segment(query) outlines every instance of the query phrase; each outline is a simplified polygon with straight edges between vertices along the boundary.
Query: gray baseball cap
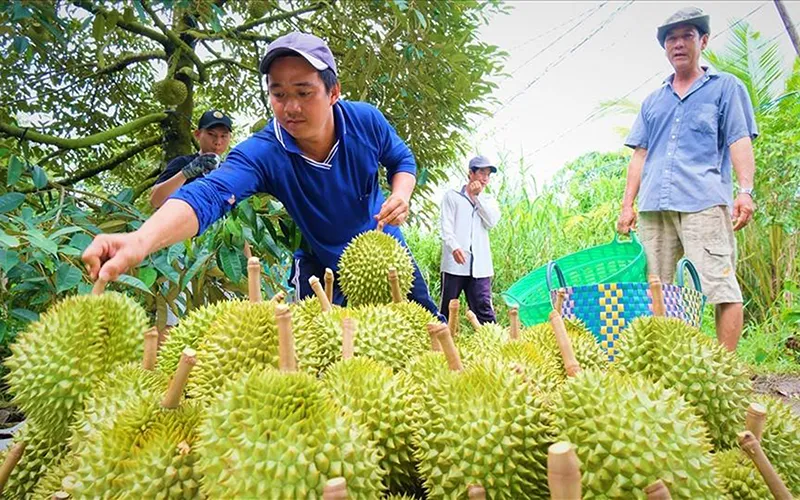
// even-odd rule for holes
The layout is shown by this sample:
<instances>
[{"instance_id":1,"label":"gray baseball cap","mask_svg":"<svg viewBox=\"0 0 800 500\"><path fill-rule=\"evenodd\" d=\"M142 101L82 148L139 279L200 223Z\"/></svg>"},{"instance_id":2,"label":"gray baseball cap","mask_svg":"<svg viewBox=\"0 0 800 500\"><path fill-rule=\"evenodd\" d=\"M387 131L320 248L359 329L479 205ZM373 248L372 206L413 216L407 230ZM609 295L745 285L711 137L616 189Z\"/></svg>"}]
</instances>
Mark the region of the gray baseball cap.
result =
<instances>
[{"instance_id":1,"label":"gray baseball cap","mask_svg":"<svg viewBox=\"0 0 800 500\"><path fill-rule=\"evenodd\" d=\"M691 24L698 28L701 35L710 33L710 17L704 13L702 9L695 7L686 7L678 11L669 17L657 30L657 38L661 46L664 47L667 34L672 28L682 24Z\"/></svg>"},{"instance_id":2,"label":"gray baseball cap","mask_svg":"<svg viewBox=\"0 0 800 500\"><path fill-rule=\"evenodd\" d=\"M259 69L262 74L267 74L271 64L277 57L288 55L298 55L302 57L317 70L321 71L330 68L337 74L336 64L332 53L325 41L318 37L310 34L298 32L292 32L278 38L269 44L266 55L261 60Z\"/></svg>"},{"instance_id":3,"label":"gray baseball cap","mask_svg":"<svg viewBox=\"0 0 800 500\"><path fill-rule=\"evenodd\" d=\"M490 168L492 173L498 172L496 167L487 157L480 155L473 158L469 161L469 166L470 170L474 170L487 167Z\"/></svg>"}]
</instances>

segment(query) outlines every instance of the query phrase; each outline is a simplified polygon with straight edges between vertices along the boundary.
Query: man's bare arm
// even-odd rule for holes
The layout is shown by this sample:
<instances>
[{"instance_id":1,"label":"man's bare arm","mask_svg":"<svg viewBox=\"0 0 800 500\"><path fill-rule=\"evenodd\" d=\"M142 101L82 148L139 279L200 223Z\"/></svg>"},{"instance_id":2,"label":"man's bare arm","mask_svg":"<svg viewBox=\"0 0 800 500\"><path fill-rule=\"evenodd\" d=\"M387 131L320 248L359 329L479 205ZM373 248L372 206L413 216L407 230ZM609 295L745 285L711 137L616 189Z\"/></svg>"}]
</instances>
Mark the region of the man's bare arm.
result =
<instances>
[{"instance_id":1,"label":"man's bare arm","mask_svg":"<svg viewBox=\"0 0 800 500\"><path fill-rule=\"evenodd\" d=\"M150 198L151 207L157 208L161 207L168 198L172 194L185 184L186 178L181 171L179 171L169 179L161 183L155 185L152 190Z\"/></svg>"}]
</instances>

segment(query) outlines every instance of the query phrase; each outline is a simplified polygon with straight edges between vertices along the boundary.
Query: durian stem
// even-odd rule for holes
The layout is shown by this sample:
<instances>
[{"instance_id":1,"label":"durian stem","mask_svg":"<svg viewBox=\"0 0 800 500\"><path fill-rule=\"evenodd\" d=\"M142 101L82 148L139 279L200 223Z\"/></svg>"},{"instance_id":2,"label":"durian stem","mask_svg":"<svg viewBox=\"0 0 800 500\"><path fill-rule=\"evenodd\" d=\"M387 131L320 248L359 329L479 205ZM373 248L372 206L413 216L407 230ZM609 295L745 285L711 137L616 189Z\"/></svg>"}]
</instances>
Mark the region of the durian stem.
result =
<instances>
[{"instance_id":1,"label":"durian stem","mask_svg":"<svg viewBox=\"0 0 800 500\"><path fill-rule=\"evenodd\" d=\"M652 311L654 316L666 316L666 309L664 300L662 284L658 275L651 275L648 276L649 287L650 287L652 298Z\"/></svg>"},{"instance_id":2,"label":"durian stem","mask_svg":"<svg viewBox=\"0 0 800 500\"><path fill-rule=\"evenodd\" d=\"M190 373L196 362L196 351L186 346L183 351L175 374L171 381L161 404L163 408L169 409L173 409L178 407Z\"/></svg>"},{"instance_id":3,"label":"durian stem","mask_svg":"<svg viewBox=\"0 0 800 500\"><path fill-rule=\"evenodd\" d=\"M451 371L460 371L464 369L458 352L453 341L453 338L447 325L440 323L429 323L427 326L429 333L437 338L447 359L449 367Z\"/></svg>"},{"instance_id":4,"label":"durian stem","mask_svg":"<svg viewBox=\"0 0 800 500\"><path fill-rule=\"evenodd\" d=\"M563 290L558 290L555 304L554 305L554 310L558 312L559 314L563 314L562 313L564 301L566 300L566 292Z\"/></svg>"},{"instance_id":5,"label":"durian stem","mask_svg":"<svg viewBox=\"0 0 800 500\"><path fill-rule=\"evenodd\" d=\"M348 499L348 494L346 482L346 479L342 477L338 477L328 480L325 484L323 490L323 500L344 500Z\"/></svg>"},{"instance_id":6,"label":"durian stem","mask_svg":"<svg viewBox=\"0 0 800 500\"><path fill-rule=\"evenodd\" d=\"M243 252L245 256L249 263L249 259L253 257L252 252L251 246L247 240L244 241L243 250Z\"/></svg>"},{"instance_id":7,"label":"durian stem","mask_svg":"<svg viewBox=\"0 0 800 500\"><path fill-rule=\"evenodd\" d=\"M249 257L247 266L248 278L248 289L250 302L257 303L262 301L261 278L261 267L259 259L256 257Z\"/></svg>"},{"instance_id":8,"label":"durian stem","mask_svg":"<svg viewBox=\"0 0 800 500\"><path fill-rule=\"evenodd\" d=\"M477 318L477 317L473 311L469 310L468 310L466 314L466 316L469 321L475 330L477 330L481 325Z\"/></svg>"},{"instance_id":9,"label":"durian stem","mask_svg":"<svg viewBox=\"0 0 800 500\"><path fill-rule=\"evenodd\" d=\"M664 482L660 478L658 480L646 487L644 491L646 495L648 500L671 500L672 498L670 493L667 487Z\"/></svg>"},{"instance_id":10,"label":"durian stem","mask_svg":"<svg viewBox=\"0 0 800 500\"><path fill-rule=\"evenodd\" d=\"M101 295L104 293L107 282L98 278L94 283L92 289L92 295Z\"/></svg>"},{"instance_id":11,"label":"durian stem","mask_svg":"<svg viewBox=\"0 0 800 500\"><path fill-rule=\"evenodd\" d=\"M442 352L442 348L441 344L438 339L438 327L438 323L430 323L426 325L428 331L431 342L431 348L433 352Z\"/></svg>"},{"instance_id":12,"label":"durian stem","mask_svg":"<svg viewBox=\"0 0 800 500\"><path fill-rule=\"evenodd\" d=\"M333 271L329 268L325 268L324 281L325 283L324 288L325 294L329 302L333 303L333 294L334 276Z\"/></svg>"},{"instance_id":13,"label":"durian stem","mask_svg":"<svg viewBox=\"0 0 800 500\"><path fill-rule=\"evenodd\" d=\"M319 280L316 276L312 276L309 280L310 285L320 303L321 307L321 311L324 313L328 312L332 309L330 300L328 298Z\"/></svg>"},{"instance_id":14,"label":"durian stem","mask_svg":"<svg viewBox=\"0 0 800 500\"><path fill-rule=\"evenodd\" d=\"M388 271L388 279L390 284L390 288L392 297L392 301L395 303L399 303L403 301L402 293L400 289L399 280L396 268L391 266Z\"/></svg>"},{"instance_id":15,"label":"durian stem","mask_svg":"<svg viewBox=\"0 0 800 500\"><path fill-rule=\"evenodd\" d=\"M562 441L548 447L547 470L548 483L550 490L552 499L565 500L581 500L581 475L579 462L574 447L570 442Z\"/></svg>"},{"instance_id":16,"label":"durian stem","mask_svg":"<svg viewBox=\"0 0 800 500\"><path fill-rule=\"evenodd\" d=\"M738 433L738 438L741 449L749 456L759 471L773 496L777 500L791 500L792 496L780 477L776 472L761 448L759 441L752 432L748 431Z\"/></svg>"},{"instance_id":17,"label":"durian stem","mask_svg":"<svg viewBox=\"0 0 800 500\"><path fill-rule=\"evenodd\" d=\"M291 320L291 311L287 305L282 304L275 306L275 315L278 332L279 368L282 372L296 372L295 351Z\"/></svg>"},{"instance_id":18,"label":"durian stem","mask_svg":"<svg viewBox=\"0 0 800 500\"><path fill-rule=\"evenodd\" d=\"M460 304L458 299L451 299L448 306L449 309L448 324L450 331L451 336L454 338L458 335L459 319L459 312Z\"/></svg>"},{"instance_id":19,"label":"durian stem","mask_svg":"<svg viewBox=\"0 0 800 500\"><path fill-rule=\"evenodd\" d=\"M762 436L766 417L766 408L761 404L753 402L749 406L746 411L746 429L751 432L760 441Z\"/></svg>"},{"instance_id":20,"label":"durian stem","mask_svg":"<svg viewBox=\"0 0 800 500\"><path fill-rule=\"evenodd\" d=\"M470 485L467 490L468 494L468 500L486 500L486 492L484 488L480 485Z\"/></svg>"},{"instance_id":21,"label":"durian stem","mask_svg":"<svg viewBox=\"0 0 800 500\"><path fill-rule=\"evenodd\" d=\"M14 444L0 467L0 492L1 494L13 470L23 455L26 444L26 441L21 441Z\"/></svg>"},{"instance_id":22,"label":"durian stem","mask_svg":"<svg viewBox=\"0 0 800 500\"><path fill-rule=\"evenodd\" d=\"M285 299L286 294L282 291L278 291L270 300L274 303L282 303Z\"/></svg>"},{"instance_id":23,"label":"durian stem","mask_svg":"<svg viewBox=\"0 0 800 500\"><path fill-rule=\"evenodd\" d=\"M549 316L550 323L553 329L562 357L564 363L565 371L569 377L574 377L582 370L576 358L567 332L566 327L560 314L552 310Z\"/></svg>"},{"instance_id":24,"label":"durian stem","mask_svg":"<svg viewBox=\"0 0 800 500\"><path fill-rule=\"evenodd\" d=\"M157 328L154 326L146 331L144 334L144 351L142 365L143 369L150 371L154 370L157 358L159 336Z\"/></svg>"},{"instance_id":25,"label":"durian stem","mask_svg":"<svg viewBox=\"0 0 800 500\"><path fill-rule=\"evenodd\" d=\"M51 496L52 500L64 500L70 498L70 494L64 491L57 491Z\"/></svg>"},{"instance_id":26,"label":"durian stem","mask_svg":"<svg viewBox=\"0 0 800 500\"><path fill-rule=\"evenodd\" d=\"M355 319L348 317L342 318L342 359L345 360L350 359L354 357L354 347Z\"/></svg>"},{"instance_id":27,"label":"durian stem","mask_svg":"<svg viewBox=\"0 0 800 500\"><path fill-rule=\"evenodd\" d=\"M511 340L518 340L520 336L520 331L519 310L517 305L509 309L508 313L510 324L510 336Z\"/></svg>"}]
</instances>

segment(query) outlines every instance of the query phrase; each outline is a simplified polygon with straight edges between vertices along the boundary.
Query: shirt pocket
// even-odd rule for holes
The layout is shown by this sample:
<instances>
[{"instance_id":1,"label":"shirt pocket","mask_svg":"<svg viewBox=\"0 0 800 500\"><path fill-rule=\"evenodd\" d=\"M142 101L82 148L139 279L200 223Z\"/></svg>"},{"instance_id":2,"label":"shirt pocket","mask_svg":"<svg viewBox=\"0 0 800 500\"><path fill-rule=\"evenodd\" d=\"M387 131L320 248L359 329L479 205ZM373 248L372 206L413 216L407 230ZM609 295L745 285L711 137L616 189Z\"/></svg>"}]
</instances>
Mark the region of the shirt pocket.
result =
<instances>
[{"instance_id":1,"label":"shirt pocket","mask_svg":"<svg viewBox=\"0 0 800 500\"><path fill-rule=\"evenodd\" d=\"M693 112L689 125L690 129L703 134L712 135L716 137L718 129L718 107L712 103L705 103L703 104L699 104Z\"/></svg>"}]
</instances>

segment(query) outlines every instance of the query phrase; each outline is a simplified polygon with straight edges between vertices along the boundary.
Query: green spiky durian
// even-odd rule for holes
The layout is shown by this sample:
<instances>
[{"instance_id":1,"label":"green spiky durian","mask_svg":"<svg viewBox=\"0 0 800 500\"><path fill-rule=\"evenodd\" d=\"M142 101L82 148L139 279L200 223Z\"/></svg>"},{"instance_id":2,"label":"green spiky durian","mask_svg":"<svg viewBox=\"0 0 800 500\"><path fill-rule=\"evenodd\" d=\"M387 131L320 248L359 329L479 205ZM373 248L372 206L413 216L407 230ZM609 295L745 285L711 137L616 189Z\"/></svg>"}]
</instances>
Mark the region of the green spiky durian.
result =
<instances>
[{"instance_id":1,"label":"green spiky durian","mask_svg":"<svg viewBox=\"0 0 800 500\"><path fill-rule=\"evenodd\" d=\"M188 96L188 90L186 86L182 81L174 79L167 79L158 81L153 84L153 94L156 99L165 106L176 106L184 102Z\"/></svg>"},{"instance_id":2,"label":"green spiky durian","mask_svg":"<svg viewBox=\"0 0 800 500\"><path fill-rule=\"evenodd\" d=\"M55 492L63 491L63 479L73 470L75 463L74 457L71 453L67 453L56 465L49 467L47 471L37 483L31 495L32 500L53 500Z\"/></svg>"},{"instance_id":3,"label":"green spiky durian","mask_svg":"<svg viewBox=\"0 0 800 500\"><path fill-rule=\"evenodd\" d=\"M216 394L227 380L247 371L252 367L265 365L278 367L278 347L277 328L275 318L275 303L269 302L254 303L242 301L216 314L215 320L209 328L209 333L200 343L197 349L197 363L187 385L187 396L194 398L207 398Z\"/></svg>"},{"instance_id":4,"label":"green spiky durian","mask_svg":"<svg viewBox=\"0 0 800 500\"><path fill-rule=\"evenodd\" d=\"M271 1L267 0L249 0L247 6L247 11L250 19L259 19L265 16L268 11L272 8Z\"/></svg>"},{"instance_id":5,"label":"green spiky durian","mask_svg":"<svg viewBox=\"0 0 800 500\"><path fill-rule=\"evenodd\" d=\"M198 402L185 401L176 409L161 408L160 394L156 397L147 395L128 405L117 413L112 424L100 430L74 459L73 472L67 475L63 481L64 490L74 498L198 498L201 478L195 467L197 430L203 415L202 408Z\"/></svg>"},{"instance_id":6,"label":"green spiky durian","mask_svg":"<svg viewBox=\"0 0 800 500\"><path fill-rule=\"evenodd\" d=\"M583 369L590 369L605 370L608 366L607 355L597 341L595 336L589 331L581 321L568 319L564 321L567 333L569 338L577 361ZM551 323L543 323L521 330L520 339L537 347L541 352L545 361L553 366L557 367L562 379L566 379L561 353Z\"/></svg>"},{"instance_id":7,"label":"green spiky durian","mask_svg":"<svg viewBox=\"0 0 800 500\"><path fill-rule=\"evenodd\" d=\"M367 431L357 424L328 397L319 381L312 376L301 372L285 373L267 367L253 370L228 383L209 407L208 416L201 426L200 460L198 465L205 477L201 491L210 498L320 498L326 481L335 477L345 477L350 498L377 498L381 491L384 472L379 466L380 454L368 437Z\"/></svg>"},{"instance_id":8,"label":"green spiky durian","mask_svg":"<svg viewBox=\"0 0 800 500\"><path fill-rule=\"evenodd\" d=\"M341 358L341 323L343 318L352 316L352 310L347 308L335 308L323 314L315 297L299 302L297 308L293 309L292 323L299 369L315 375L321 374L325 369Z\"/></svg>"},{"instance_id":9,"label":"green spiky durian","mask_svg":"<svg viewBox=\"0 0 800 500\"><path fill-rule=\"evenodd\" d=\"M398 312L406 323L414 329L418 331L422 337L428 336L427 329L427 323L436 322L439 320L429 311L416 302L404 301L397 303L390 304L390 308Z\"/></svg>"},{"instance_id":10,"label":"green spiky durian","mask_svg":"<svg viewBox=\"0 0 800 500\"><path fill-rule=\"evenodd\" d=\"M422 395L426 419L420 428L415 456L430 498L464 498L469 485L480 483L493 498L526 498L547 496L546 461L547 446L553 441L553 430L542 398L507 365L490 360L476 360L462 371L440 371L431 379Z\"/></svg>"},{"instance_id":11,"label":"green spiky durian","mask_svg":"<svg viewBox=\"0 0 800 500\"><path fill-rule=\"evenodd\" d=\"M3 491L4 498L27 498L32 492L40 480L67 455L69 450L68 443L69 432L66 428L48 429L44 428L32 422L26 422L25 426L14 436L12 445L24 440L26 444L22 457L13 470ZM5 460L8 450L0 456L0 463Z\"/></svg>"},{"instance_id":12,"label":"green spiky durian","mask_svg":"<svg viewBox=\"0 0 800 500\"><path fill-rule=\"evenodd\" d=\"M496 323L487 323L482 325L474 331L464 331L455 337L454 341L463 362L469 364L474 358L483 358L487 356L497 356L502 346L508 339L508 333L507 329Z\"/></svg>"},{"instance_id":13,"label":"green spiky durian","mask_svg":"<svg viewBox=\"0 0 800 500\"><path fill-rule=\"evenodd\" d=\"M665 388L643 377L587 370L568 380L551 402L559 440L574 443L581 466L583 498L644 498L644 488L659 479L663 480L674 498L718 498L710 452L711 447L704 424L677 391Z\"/></svg>"},{"instance_id":14,"label":"green spiky durian","mask_svg":"<svg viewBox=\"0 0 800 500\"><path fill-rule=\"evenodd\" d=\"M760 395L755 399L766 408L767 414L761 439L761 445L766 455L795 498L800 498L800 417L792 411L791 406L776 398L764 395Z\"/></svg>"},{"instance_id":15,"label":"green spiky durian","mask_svg":"<svg viewBox=\"0 0 800 500\"><path fill-rule=\"evenodd\" d=\"M267 125L268 121L266 118L262 118L255 122L251 127L250 131L254 134L262 130Z\"/></svg>"},{"instance_id":16,"label":"green spiky durian","mask_svg":"<svg viewBox=\"0 0 800 500\"><path fill-rule=\"evenodd\" d=\"M221 301L195 309L183 318L177 326L171 329L168 337L159 351L157 363L157 369L163 373L171 376L177 368L183 349L188 346L196 350L201 342L210 332L211 327L219 314L236 308L245 301L239 300L231 300L229 301Z\"/></svg>"},{"instance_id":17,"label":"green spiky durian","mask_svg":"<svg viewBox=\"0 0 800 500\"><path fill-rule=\"evenodd\" d=\"M386 304L392 301L390 285L388 279L388 270L393 267L397 270L399 287L404 297L411 291L414 270L410 253L397 239L388 234L373 230L361 234L352 239L342 254L338 263L340 287L350 306L356 306L368 304Z\"/></svg>"},{"instance_id":18,"label":"green spiky durian","mask_svg":"<svg viewBox=\"0 0 800 500\"><path fill-rule=\"evenodd\" d=\"M615 365L622 371L628 373L639 373L670 388L677 389L705 420L714 446L720 450L737 447L737 433L741 431L746 407L752 388L746 369L735 356L697 329L677 319L660 317L642 317L633 321L620 337L618 356Z\"/></svg>"},{"instance_id":19,"label":"green spiky durian","mask_svg":"<svg viewBox=\"0 0 800 500\"><path fill-rule=\"evenodd\" d=\"M389 491L398 491L417 486L418 479L412 454L413 452L412 441L415 429L414 413L409 406L412 387L403 374L394 374L390 367L366 357L359 357L338 362L326 371L323 380L325 388L337 404L352 414L356 421L369 431L369 439L376 442L382 455L381 466L387 473L384 482Z\"/></svg>"},{"instance_id":20,"label":"green spiky durian","mask_svg":"<svg viewBox=\"0 0 800 500\"><path fill-rule=\"evenodd\" d=\"M731 449L714 454L713 461L720 489L724 492L727 498L734 500L757 500L766 499L772 496L766 484L750 458L738 449Z\"/></svg>"}]
</instances>

